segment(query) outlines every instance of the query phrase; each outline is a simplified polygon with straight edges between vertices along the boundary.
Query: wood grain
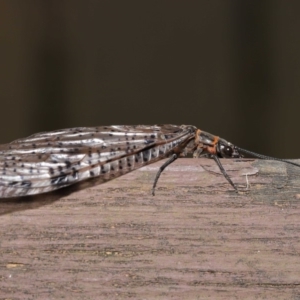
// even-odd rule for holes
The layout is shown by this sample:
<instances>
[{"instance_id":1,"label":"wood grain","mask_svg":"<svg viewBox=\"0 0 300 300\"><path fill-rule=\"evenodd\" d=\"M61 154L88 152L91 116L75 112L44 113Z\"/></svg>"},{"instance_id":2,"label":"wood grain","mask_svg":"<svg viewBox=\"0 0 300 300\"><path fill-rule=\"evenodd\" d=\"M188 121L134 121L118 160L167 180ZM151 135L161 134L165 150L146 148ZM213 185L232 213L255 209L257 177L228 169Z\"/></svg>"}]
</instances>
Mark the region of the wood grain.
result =
<instances>
[{"instance_id":1,"label":"wood grain","mask_svg":"<svg viewBox=\"0 0 300 300\"><path fill-rule=\"evenodd\" d=\"M211 159L179 159L165 170L159 181L155 196L150 195L154 177L162 161L143 168L104 184L71 193L72 189L37 197L8 200L0 200L0 299L208 299L300 299L300 169L279 162L250 160L222 160L223 165L240 190L236 193L221 174Z\"/></svg>"}]
</instances>

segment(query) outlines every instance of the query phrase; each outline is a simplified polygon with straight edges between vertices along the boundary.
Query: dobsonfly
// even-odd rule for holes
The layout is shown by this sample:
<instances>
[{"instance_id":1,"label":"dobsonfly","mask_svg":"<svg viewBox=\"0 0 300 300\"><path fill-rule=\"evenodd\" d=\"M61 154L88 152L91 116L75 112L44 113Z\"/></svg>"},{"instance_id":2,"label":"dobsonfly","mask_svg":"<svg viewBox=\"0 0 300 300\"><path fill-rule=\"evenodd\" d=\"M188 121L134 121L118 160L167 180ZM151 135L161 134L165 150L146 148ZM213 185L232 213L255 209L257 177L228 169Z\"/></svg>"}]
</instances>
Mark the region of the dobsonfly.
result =
<instances>
[{"instance_id":1,"label":"dobsonfly","mask_svg":"<svg viewBox=\"0 0 300 300\"><path fill-rule=\"evenodd\" d=\"M220 162L219 158L241 158L243 153L259 158L280 161L300 167L299 164L286 160L274 158L262 155L237 147L223 139L201 130L191 125L155 125L151 126L141 125L132 126L124 125L115 126L81 127L40 133L0 146L0 198L4 198L34 195L49 192L84 181L89 185L95 185L112 179L165 158L169 158L158 170L152 188L153 195L160 175L166 167L180 157L190 153L195 157L207 156L214 159L223 175L235 190L237 189Z\"/></svg>"}]
</instances>

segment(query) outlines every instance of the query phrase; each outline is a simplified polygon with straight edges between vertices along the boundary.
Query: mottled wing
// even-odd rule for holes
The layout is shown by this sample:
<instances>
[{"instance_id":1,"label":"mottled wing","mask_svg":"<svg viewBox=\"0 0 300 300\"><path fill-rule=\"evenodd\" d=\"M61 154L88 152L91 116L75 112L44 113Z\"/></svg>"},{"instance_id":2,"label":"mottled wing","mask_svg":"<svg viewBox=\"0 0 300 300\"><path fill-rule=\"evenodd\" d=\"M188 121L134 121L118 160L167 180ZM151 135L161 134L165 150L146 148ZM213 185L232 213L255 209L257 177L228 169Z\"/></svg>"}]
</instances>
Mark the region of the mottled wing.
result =
<instances>
[{"instance_id":1,"label":"mottled wing","mask_svg":"<svg viewBox=\"0 0 300 300\"><path fill-rule=\"evenodd\" d=\"M0 146L0 198L15 197L49 192L87 179L97 177L99 183L109 180L153 162L167 157L172 150L190 136L192 131L190 126L163 125L161 126L115 126L74 128L36 134L26 138L17 140L9 144Z\"/></svg>"}]
</instances>

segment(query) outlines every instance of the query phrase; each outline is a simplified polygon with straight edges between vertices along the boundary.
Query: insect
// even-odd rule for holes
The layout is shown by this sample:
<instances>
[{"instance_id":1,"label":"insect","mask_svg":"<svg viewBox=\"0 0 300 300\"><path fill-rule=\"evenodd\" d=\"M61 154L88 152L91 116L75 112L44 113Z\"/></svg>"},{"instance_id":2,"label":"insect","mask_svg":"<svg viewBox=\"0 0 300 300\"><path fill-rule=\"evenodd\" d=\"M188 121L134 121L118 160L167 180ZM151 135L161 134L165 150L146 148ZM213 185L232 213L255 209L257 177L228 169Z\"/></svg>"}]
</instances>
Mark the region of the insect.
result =
<instances>
[{"instance_id":1,"label":"insect","mask_svg":"<svg viewBox=\"0 0 300 300\"><path fill-rule=\"evenodd\" d=\"M154 181L152 191L153 196L160 175L166 167L179 157L191 153L196 157L206 156L214 159L224 176L234 189L237 189L220 162L219 158L241 158L244 153L260 158L280 161L300 167L299 164L289 161L265 156L237 147L223 139L203 131L191 125L159 125L147 126L143 125L133 126L118 126L82 127L40 133L0 146L0 198L16 197L46 193L84 181L93 185L107 181L165 158L169 158L159 169Z\"/></svg>"}]
</instances>

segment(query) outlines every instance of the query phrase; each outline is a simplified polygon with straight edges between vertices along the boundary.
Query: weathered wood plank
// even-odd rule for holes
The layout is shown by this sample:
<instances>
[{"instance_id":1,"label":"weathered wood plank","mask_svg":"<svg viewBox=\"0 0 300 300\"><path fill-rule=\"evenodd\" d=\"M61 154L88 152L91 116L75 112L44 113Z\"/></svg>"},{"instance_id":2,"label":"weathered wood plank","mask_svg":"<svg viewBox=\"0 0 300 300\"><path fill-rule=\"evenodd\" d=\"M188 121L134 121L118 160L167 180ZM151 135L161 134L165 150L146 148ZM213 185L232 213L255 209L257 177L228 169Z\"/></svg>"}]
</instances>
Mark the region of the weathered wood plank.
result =
<instances>
[{"instance_id":1,"label":"weathered wood plank","mask_svg":"<svg viewBox=\"0 0 300 300\"><path fill-rule=\"evenodd\" d=\"M69 191L20 200L0 200L0 299L57 299L61 298L76 299L203 299L207 298L216 299L234 298L239 299L265 298L272 299L298 299L300 295L300 204L300 169L278 162L246 160L222 160L232 179L241 190L237 194L219 172L213 161L206 159L180 159L165 170L160 179L155 198L151 194L152 183L160 162L136 171L102 185L68 194Z\"/></svg>"}]
</instances>

